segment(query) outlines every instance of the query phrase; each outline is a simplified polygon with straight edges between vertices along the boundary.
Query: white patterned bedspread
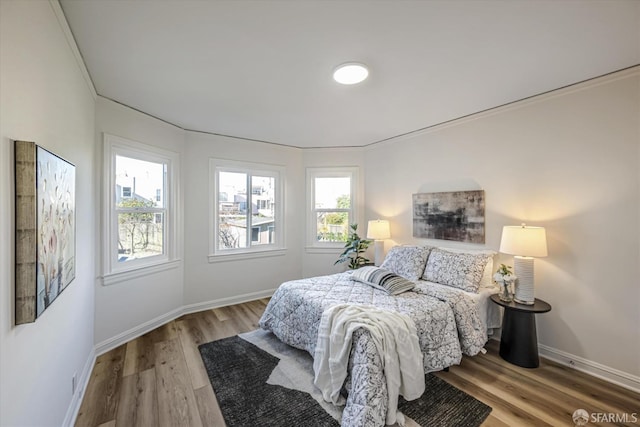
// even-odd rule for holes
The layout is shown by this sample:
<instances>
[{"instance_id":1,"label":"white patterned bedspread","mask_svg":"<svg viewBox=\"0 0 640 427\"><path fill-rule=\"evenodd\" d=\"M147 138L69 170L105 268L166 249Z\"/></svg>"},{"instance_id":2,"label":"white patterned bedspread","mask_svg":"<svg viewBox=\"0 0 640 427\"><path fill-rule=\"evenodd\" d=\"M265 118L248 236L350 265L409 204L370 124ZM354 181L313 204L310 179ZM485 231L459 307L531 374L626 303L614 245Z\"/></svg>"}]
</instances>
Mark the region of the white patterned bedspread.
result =
<instances>
[{"instance_id":1,"label":"white patterned bedspread","mask_svg":"<svg viewBox=\"0 0 640 427\"><path fill-rule=\"evenodd\" d=\"M429 285L429 282L418 281L415 290L392 296L365 284L350 280L350 272L286 282L277 289L270 301L260 321L261 328L271 331L284 343L314 354L322 312L333 305L343 303L366 304L397 311L410 317L415 323L423 356L424 373L440 370L461 362L462 354L475 355L482 349L487 340L487 334L474 303L464 292L456 289ZM383 426L386 415L386 389L381 362L368 331L358 331L353 341L348 377L345 386L349 393L342 419L342 426Z\"/></svg>"}]
</instances>

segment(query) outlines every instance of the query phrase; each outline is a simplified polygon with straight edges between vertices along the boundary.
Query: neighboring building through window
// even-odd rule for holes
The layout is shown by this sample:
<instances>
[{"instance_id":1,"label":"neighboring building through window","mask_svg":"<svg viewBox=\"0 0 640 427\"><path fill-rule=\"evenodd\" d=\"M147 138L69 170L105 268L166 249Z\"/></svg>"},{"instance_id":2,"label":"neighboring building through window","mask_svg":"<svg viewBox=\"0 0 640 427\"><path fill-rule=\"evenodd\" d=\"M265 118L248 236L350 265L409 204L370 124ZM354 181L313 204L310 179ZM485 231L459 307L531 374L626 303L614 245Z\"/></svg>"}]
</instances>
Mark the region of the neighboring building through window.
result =
<instances>
[{"instance_id":1,"label":"neighboring building through window","mask_svg":"<svg viewBox=\"0 0 640 427\"><path fill-rule=\"evenodd\" d=\"M105 214L105 276L171 261L176 258L175 241L175 212L176 208L174 192L178 155L170 152L110 135L105 135L105 160L109 174L106 178L105 192L107 199L108 210Z\"/></svg>"},{"instance_id":2,"label":"neighboring building through window","mask_svg":"<svg viewBox=\"0 0 640 427\"><path fill-rule=\"evenodd\" d=\"M156 201L157 187L161 187L160 192L164 191L167 166L165 162L143 160L138 157L132 157L115 153L115 182L116 188L122 188L122 199L116 197L114 209L118 227L117 236L118 253L117 262L122 263L165 254L165 244L164 240L165 228L163 217L166 217L166 208L163 204Z\"/></svg>"},{"instance_id":3,"label":"neighboring building through window","mask_svg":"<svg viewBox=\"0 0 640 427\"><path fill-rule=\"evenodd\" d=\"M212 202L211 251L210 261L214 256L278 250L284 247L282 222L283 216L282 194L283 190L283 168L278 166L215 159L211 159L210 165L211 173Z\"/></svg>"},{"instance_id":4,"label":"neighboring building through window","mask_svg":"<svg viewBox=\"0 0 640 427\"><path fill-rule=\"evenodd\" d=\"M349 230L349 224L356 222L356 210L357 168L307 168L307 189L309 210L308 215L308 246L315 247L332 247L341 246L348 236Z\"/></svg>"}]
</instances>

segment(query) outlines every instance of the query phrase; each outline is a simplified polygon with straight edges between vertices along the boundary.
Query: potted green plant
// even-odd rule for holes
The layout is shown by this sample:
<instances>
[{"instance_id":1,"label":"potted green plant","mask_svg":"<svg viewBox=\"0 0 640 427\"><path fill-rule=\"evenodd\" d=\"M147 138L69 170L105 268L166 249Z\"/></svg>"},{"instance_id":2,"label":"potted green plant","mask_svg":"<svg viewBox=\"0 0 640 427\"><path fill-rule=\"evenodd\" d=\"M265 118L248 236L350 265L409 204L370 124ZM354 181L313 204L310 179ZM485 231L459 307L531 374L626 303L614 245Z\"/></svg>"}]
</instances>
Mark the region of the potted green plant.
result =
<instances>
[{"instance_id":1,"label":"potted green plant","mask_svg":"<svg viewBox=\"0 0 640 427\"><path fill-rule=\"evenodd\" d=\"M351 224L350 227L351 230L345 243L344 250L334 265L341 263L348 262L348 267L351 269L356 269L370 262L371 261L360 254L364 253L372 242L371 240L362 239L357 233L357 224Z\"/></svg>"}]
</instances>

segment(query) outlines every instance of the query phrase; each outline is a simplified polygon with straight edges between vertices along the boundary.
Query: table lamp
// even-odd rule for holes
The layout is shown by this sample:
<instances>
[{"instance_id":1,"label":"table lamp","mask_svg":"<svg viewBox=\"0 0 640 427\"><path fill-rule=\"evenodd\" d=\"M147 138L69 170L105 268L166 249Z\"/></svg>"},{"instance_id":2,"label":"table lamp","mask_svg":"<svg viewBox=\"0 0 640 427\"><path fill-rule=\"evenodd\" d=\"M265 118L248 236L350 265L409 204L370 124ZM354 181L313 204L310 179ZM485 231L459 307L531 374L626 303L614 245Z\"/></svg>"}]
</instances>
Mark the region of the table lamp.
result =
<instances>
[{"instance_id":1,"label":"table lamp","mask_svg":"<svg viewBox=\"0 0 640 427\"><path fill-rule=\"evenodd\" d=\"M368 223L367 235L367 239L374 239L375 261L375 265L378 266L382 263L384 256L384 239L390 239L390 228L388 220L370 220Z\"/></svg>"},{"instance_id":2,"label":"table lamp","mask_svg":"<svg viewBox=\"0 0 640 427\"><path fill-rule=\"evenodd\" d=\"M524 223L520 226L503 226L500 248L500 252L508 254L514 255L514 272L517 277L514 300L518 303L528 305L533 305L535 301L534 290L534 257L543 257L547 256L547 252L546 233L544 227L536 227L526 226Z\"/></svg>"}]
</instances>

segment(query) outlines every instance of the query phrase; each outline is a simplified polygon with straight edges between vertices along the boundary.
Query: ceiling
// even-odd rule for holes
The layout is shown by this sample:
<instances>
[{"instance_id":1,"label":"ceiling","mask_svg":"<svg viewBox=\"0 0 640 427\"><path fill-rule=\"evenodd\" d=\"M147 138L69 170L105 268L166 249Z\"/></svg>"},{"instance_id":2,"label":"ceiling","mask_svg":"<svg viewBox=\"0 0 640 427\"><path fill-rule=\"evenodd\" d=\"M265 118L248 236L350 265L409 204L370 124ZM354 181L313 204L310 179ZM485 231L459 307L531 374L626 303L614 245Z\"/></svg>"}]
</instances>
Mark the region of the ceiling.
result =
<instances>
[{"instance_id":1,"label":"ceiling","mask_svg":"<svg viewBox=\"0 0 640 427\"><path fill-rule=\"evenodd\" d=\"M625 68L640 64L640 1L516 0L376 1L295 1L137 0L107 1L59 0L98 94L188 130L220 134L300 147L364 146ZM365 82L350 86L338 85L331 77L335 66L353 60L370 66L370 77Z\"/></svg>"}]
</instances>

